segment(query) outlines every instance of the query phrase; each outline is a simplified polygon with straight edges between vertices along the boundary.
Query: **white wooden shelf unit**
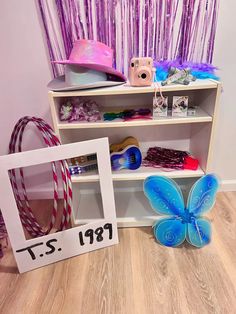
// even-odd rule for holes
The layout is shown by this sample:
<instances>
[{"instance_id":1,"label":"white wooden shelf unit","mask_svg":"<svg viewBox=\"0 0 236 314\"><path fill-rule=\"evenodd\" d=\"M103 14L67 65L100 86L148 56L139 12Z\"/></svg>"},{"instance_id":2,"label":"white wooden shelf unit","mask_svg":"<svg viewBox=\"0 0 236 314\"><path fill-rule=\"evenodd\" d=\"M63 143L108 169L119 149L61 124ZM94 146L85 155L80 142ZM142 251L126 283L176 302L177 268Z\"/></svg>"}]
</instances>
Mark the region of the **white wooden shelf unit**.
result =
<instances>
[{"instance_id":1,"label":"white wooden shelf unit","mask_svg":"<svg viewBox=\"0 0 236 314\"><path fill-rule=\"evenodd\" d=\"M176 95L189 96L189 102L198 106L196 116L180 117L166 117L147 120L138 120L126 122L119 120L110 121L86 122L75 122L71 123L59 121L59 106L68 99L75 97L81 97L95 100L99 105L102 112L139 108L152 108L152 102L155 90L155 86L145 87L131 87L127 84L119 86L79 91L61 92L49 91L49 97L54 128L63 144L103 137L108 137L110 143L118 143L128 136L135 136L138 140L144 157L149 147L158 146L188 151L199 160L200 167L195 171L185 170L165 171L149 167L141 167L135 171L125 170L113 172L112 176L114 183L114 188L118 225L122 227L131 226L145 226L152 225L156 218L154 213L144 195L142 185L145 178L151 175L161 175L173 178L177 180L181 179L190 180L211 172L212 147L220 92L221 88L220 83L213 80L198 80L186 86L182 85L173 85L162 87L162 93L168 97L169 103L172 103L172 97ZM73 189L73 214L74 224L83 224L95 219L102 219L102 204L100 195L99 176L95 171L72 177Z\"/></svg>"}]
</instances>

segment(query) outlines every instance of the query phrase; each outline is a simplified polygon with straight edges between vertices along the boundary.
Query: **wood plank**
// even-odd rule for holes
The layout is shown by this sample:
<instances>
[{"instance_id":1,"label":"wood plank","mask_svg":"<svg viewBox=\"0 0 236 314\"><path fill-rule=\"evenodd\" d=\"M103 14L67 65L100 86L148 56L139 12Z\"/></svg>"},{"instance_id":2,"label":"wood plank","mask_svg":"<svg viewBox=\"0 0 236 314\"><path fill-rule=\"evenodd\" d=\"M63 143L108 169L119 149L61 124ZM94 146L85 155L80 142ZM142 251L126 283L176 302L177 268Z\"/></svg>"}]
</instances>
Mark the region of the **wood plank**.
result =
<instances>
[{"instance_id":1,"label":"wood plank","mask_svg":"<svg viewBox=\"0 0 236 314\"><path fill-rule=\"evenodd\" d=\"M131 313L140 314L172 313L183 314L187 313L236 313L236 192L218 193L216 205L209 217L212 221L213 231L213 238L211 244L201 249L196 249L185 243L180 248L168 248L161 246L154 241L151 227L119 229L120 244L115 246L79 256L20 275L17 272L16 265L9 247L6 251L4 257L0 262L0 313L8 314L23 313L81 313L85 314L98 313L113 313L118 314ZM42 212L42 206L45 202L34 202L36 208ZM48 217L44 216L45 222Z\"/></svg>"}]
</instances>

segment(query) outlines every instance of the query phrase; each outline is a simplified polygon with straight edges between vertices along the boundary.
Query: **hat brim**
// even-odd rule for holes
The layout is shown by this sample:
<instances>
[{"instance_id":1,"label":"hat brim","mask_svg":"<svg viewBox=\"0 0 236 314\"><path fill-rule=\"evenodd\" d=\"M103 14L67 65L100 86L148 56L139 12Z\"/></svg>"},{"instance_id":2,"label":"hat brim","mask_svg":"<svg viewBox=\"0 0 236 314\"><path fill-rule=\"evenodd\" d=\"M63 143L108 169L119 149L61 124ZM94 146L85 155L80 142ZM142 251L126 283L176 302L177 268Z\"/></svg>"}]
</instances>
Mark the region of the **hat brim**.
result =
<instances>
[{"instance_id":1,"label":"hat brim","mask_svg":"<svg viewBox=\"0 0 236 314\"><path fill-rule=\"evenodd\" d=\"M63 75L56 78L49 82L47 86L48 88L49 89L53 91L72 91L79 90L96 88L113 86L120 85L124 84L126 82L112 81L101 81L93 83L78 85L79 86L73 85L68 85L65 81L65 75Z\"/></svg>"},{"instance_id":2,"label":"hat brim","mask_svg":"<svg viewBox=\"0 0 236 314\"><path fill-rule=\"evenodd\" d=\"M67 65L76 65L87 68L92 69L99 71L104 72L111 75L115 76L119 79L125 82L127 79L122 73L111 67L105 66L100 64L90 63L79 63L73 62L69 60L60 60L58 61L53 61L53 63L55 63Z\"/></svg>"}]
</instances>

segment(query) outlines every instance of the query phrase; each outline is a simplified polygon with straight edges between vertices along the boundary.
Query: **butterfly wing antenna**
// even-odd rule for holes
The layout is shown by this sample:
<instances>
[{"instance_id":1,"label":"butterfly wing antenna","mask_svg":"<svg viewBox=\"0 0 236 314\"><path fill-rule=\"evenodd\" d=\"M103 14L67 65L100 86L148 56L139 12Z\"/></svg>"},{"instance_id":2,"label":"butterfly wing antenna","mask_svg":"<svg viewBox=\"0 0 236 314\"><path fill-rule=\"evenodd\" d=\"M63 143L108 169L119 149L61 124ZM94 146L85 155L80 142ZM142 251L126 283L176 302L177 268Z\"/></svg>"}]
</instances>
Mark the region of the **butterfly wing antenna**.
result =
<instances>
[{"instance_id":1,"label":"butterfly wing antenna","mask_svg":"<svg viewBox=\"0 0 236 314\"><path fill-rule=\"evenodd\" d=\"M187 231L186 240L192 245L199 248L203 247L208 244L210 243L211 239L212 230L211 229L211 225L210 221L206 218L198 218L193 220L192 221L192 222L187 224Z\"/></svg>"},{"instance_id":2,"label":"butterfly wing antenna","mask_svg":"<svg viewBox=\"0 0 236 314\"><path fill-rule=\"evenodd\" d=\"M216 196L217 191L219 187L219 181L215 175L213 174L209 174L200 178L192 187L188 197L187 208L189 212L196 216L199 216L209 211L213 206L215 202Z\"/></svg>"},{"instance_id":3,"label":"butterfly wing antenna","mask_svg":"<svg viewBox=\"0 0 236 314\"><path fill-rule=\"evenodd\" d=\"M180 219L176 219L176 217L172 217L168 218L163 218L158 220L154 226L154 235L157 241L161 244L170 247L174 247L178 246L184 242L186 237L187 229L187 224L183 224Z\"/></svg>"},{"instance_id":4,"label":"butterfly wing antenna","mask_svg":"<svg viewBox=\"0 0 236 314\"><path fill-rule=\"evenodd\" d=\"M181 216L184 212L185 207L182 192L174 180L165 177L159 176L149 176L144 182L144 194L148 199L152 208L153 208L156 213L166 215L177 216Z\"/></svg>"}]
</instances>

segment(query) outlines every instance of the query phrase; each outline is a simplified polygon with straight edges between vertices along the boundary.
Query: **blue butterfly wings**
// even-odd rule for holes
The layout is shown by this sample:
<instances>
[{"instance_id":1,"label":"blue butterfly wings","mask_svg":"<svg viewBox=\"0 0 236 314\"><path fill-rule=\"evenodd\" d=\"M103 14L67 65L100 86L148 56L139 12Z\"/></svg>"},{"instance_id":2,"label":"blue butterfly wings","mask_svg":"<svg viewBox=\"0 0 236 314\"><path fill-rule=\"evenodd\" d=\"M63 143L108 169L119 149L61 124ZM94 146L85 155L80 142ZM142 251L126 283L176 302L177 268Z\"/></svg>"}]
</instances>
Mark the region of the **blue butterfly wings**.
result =
<instances>
[{"instance_id":1,"label":"blue butterfly wings","mask_svg":"<svg viewBox=\"0 0 236 314\"><path fill-rule=\"evenodd\" d=\"M201 177L193 186L188 197L187 206L185 207L183 195L179 187L174 180L160 176L152 176L147 178L144 182L144 192L155 212L164 216L154 224L154 234L158 242L166 246L175 247L187 240L191 245L198 247L202 247L209 243L211 239L211 225L207 218L201 217L202 215L210 210L214 204L216 195L219 185L219 183L215 175L211 174Z\"/></svg>"}]
</instances>

